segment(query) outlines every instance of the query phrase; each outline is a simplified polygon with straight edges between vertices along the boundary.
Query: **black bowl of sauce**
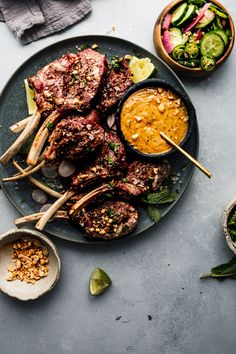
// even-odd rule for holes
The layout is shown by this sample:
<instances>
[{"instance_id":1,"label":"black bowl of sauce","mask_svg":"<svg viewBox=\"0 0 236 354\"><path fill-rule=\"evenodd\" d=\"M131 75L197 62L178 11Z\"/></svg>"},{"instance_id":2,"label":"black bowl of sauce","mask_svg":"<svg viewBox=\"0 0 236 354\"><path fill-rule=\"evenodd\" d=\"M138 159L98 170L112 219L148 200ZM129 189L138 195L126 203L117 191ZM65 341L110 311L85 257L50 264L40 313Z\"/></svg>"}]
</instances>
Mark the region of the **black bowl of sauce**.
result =
<instances>
[{"instance_id":1,"label":"black bowl of sauce","mask_svg":"<svg viewBox=\"0 0 236 354\"><path fill-rule=\"evenodd\" d=\"M179 90L172 84L167 81L159 79L148 79L133 85L124 95L119 103L116 115L116 121L117 129L124 143L134 152L144 157L153 158L167 157L176 150L164 140L160 135L161 131L171 138L177 145L183 146L191 134L194 125L196 121L196 114L195 109L189 98L184 92Z\"/></svg>"}]
</instances>

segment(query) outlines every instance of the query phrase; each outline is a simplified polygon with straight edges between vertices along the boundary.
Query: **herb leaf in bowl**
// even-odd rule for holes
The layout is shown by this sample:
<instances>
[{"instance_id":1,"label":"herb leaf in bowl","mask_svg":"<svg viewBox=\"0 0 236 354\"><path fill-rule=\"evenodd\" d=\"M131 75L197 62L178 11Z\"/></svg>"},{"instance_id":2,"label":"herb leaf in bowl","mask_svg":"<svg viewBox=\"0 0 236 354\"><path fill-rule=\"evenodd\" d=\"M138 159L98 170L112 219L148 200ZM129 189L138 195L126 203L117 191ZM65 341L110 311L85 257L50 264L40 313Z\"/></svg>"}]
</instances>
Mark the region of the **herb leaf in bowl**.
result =
<instances>
[{"instance_id":1,"label":"herb leaf in bowl","mask_svg":"<svg viewBox=\"0 0 236 354\"><path fill-rule=\"evenodd\" d=\"M228 226L228 231L230 235L233 242L235 242L236 240L236 210L235 207L231 213L230 213L227 224Z\"/></svg>"}]
</instances>

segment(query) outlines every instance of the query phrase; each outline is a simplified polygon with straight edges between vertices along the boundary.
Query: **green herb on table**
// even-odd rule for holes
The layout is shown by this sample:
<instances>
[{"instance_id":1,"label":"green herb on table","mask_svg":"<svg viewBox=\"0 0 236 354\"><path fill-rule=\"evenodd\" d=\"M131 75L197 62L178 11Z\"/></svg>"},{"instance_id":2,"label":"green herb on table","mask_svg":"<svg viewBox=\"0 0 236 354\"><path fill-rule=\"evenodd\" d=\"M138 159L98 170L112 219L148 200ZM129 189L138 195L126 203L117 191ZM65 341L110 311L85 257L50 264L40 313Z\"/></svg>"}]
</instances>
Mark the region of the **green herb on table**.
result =
<instances>
[{"instance_id":1,"label":"green herb on table","mask_svg":"<svg viewBox=\"0 0 236 354\"><path fill-rule=\"evenodd\" d=\"M231 212L228 218L227 227L228 225L228 231L230 235L233 242L235 242L236 240L236 208L234 208Z\"/></svg>"},{"instance_id":2,"label":"green herb on table","mask_svg":"<svg viewBox=\"0 0 236 354\"><path fill-rule=\"evenodd\" d=\"M227 277L235 277L236 275L236 256L234 256L229 263L226 263L213 268L211 270L209 273L201 276L200 279L210 278L210 277L214 278L223 279Z\"/></svg>"}]
</instances>

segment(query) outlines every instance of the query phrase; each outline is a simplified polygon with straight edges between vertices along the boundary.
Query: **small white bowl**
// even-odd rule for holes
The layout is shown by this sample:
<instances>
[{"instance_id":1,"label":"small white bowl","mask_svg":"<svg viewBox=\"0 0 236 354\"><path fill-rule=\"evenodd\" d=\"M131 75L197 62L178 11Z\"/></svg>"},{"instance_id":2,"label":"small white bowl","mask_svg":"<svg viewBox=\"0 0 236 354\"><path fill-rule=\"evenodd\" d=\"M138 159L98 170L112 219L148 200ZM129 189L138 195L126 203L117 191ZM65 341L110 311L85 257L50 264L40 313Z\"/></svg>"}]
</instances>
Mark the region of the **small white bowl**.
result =
<instances>
[{"instance_id":1,"label":"small white bowl","mask_svg":"<svg viewBox=\"0 0 236 354\"><path fill-rule=\"evenodd\" d=\"M236 206L236 198L235 198L229 202L226 206L223 212L222 219L222 229L226 239L226 241L230 249L236 254L236 242L233 242L233 241L228 231L228 219L231 212Z\"/></svg>"},{"instance_id":2,"label":"small white bowl","mask_svg":"<svg viewBox=\"0 0 236 354\"><path fill-rule=\"evenodd\" d=\"M57 248L55 246L52 241L41 233L33 230L25 229L13 229L4 234L0 236L0 290L10 296L24 301L36 299L48 292L54 287L60 276L61 264ZM33 285L19 280L7 281L6 277L8 273L8 268L12 263L12 256L13 252L12 243L18 239L25 236L34 239L39 239L42 244L46 246L49 252L49 271L48 276L41 279L37 281Z\"/></svg>"}]
</instances>

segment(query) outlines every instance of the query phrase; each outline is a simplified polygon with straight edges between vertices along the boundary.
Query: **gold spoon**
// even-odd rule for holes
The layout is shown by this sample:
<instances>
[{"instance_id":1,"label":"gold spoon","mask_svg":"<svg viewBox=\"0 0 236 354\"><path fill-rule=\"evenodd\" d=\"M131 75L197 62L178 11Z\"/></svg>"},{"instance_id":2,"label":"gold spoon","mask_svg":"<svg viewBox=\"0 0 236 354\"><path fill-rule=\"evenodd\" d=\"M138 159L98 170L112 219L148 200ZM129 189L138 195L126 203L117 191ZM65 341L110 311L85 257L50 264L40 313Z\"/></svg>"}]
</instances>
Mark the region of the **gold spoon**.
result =
<instances>
[{"instance_id":1,"label":"gold spoon","mask_svg":"<svg viewBox=\"0 0 236 354\"><path fill-rule=\"evenodd\" d=\"M163 132L160 132L160 136L166 140L169 144L173 146L185 156L193 163L209 178L213 177L212 176L212 173L203 166L189 154L183 149L178 145L170 138Z\"/></svg>"}]
</instances>

